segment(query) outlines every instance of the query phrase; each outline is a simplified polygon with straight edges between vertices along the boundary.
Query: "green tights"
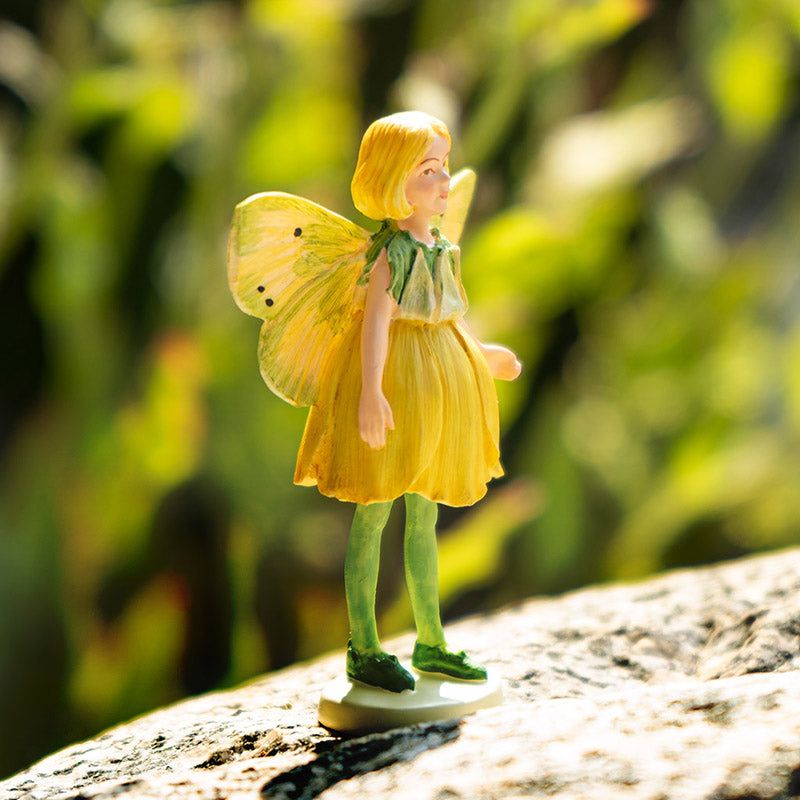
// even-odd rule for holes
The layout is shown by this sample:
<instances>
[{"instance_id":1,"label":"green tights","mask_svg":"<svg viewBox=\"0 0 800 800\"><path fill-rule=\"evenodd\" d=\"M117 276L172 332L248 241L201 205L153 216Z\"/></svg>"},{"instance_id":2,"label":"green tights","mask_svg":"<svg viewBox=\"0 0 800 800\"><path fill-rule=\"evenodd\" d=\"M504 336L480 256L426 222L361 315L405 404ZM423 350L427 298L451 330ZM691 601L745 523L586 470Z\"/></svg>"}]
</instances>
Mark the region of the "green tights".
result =
<instances>
[{"instance_id":1,"label":"green tights","mask_svg":"<svg viewBox=\"0 0 800 800\"><path fill-rule=\"evenodd\" d=\"M381 652L375 613L375 604L382 532L388 519L393 500L365 505L357 504L349 537L345 562L345 588L353 648L363 652ZM406 517L404 542L405 574L417 631L417 641L429 645L444 645L445 639L440 618L438 586L438 562L436 536L437 504L417 494L405 494Z\"/></svg>"}]
</instances>

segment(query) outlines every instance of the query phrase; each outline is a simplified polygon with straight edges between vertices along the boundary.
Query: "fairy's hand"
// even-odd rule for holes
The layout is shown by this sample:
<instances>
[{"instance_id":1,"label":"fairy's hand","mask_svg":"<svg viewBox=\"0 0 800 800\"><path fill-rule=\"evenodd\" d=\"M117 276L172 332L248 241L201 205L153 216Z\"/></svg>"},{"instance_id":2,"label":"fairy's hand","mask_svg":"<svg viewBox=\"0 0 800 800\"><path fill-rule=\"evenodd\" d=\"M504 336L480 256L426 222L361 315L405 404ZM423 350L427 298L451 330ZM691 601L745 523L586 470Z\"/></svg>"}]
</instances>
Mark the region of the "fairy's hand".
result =
<instances>
[{"instance_id":1,"label":"fairy's hand","mask_svg":"<svg viewBox=\"0 0 800 800\"><path fill-rule=\"evenodd\" d=\"M516 379L521 372L522 365L513 352L509 349L500 345L492 344L484 344L482 349L489 365L492 376L497 379L510 381Z\"/></svg>"},{"instance_id":2,"label":"fairy's hand","mask_svg":"<svg viewBox=\"0 0 800 800\"><path fill-rule=\"evenodd\" d=\"M394 422L391 408L383 393L380 389L362 389L359 405L359 433L362 439L373 449L381 449L385 444L386 428L394 429Z\"/></svg>"}]
</instances>

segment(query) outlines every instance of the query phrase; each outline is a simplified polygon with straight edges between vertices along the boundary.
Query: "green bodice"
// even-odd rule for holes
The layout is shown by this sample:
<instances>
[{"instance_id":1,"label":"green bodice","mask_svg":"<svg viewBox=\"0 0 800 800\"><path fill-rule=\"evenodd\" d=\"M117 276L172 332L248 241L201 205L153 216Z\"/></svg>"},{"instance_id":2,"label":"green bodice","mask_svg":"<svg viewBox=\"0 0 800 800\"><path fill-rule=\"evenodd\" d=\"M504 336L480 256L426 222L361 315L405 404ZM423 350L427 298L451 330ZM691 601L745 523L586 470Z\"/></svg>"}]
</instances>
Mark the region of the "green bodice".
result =
<instances>
[{"instance_id":1,"label":"green bodice","mask_svg":"<svg viewBox=\"0 0 800 800\"><path fill-rule=\"evenodd\" d=\"M386 249L390 272L390 285L388 290L398 305L396 317L434 323L462 317L467 310L468 302L461 280L460 267L460 248L446 239L436 228L431 229L437 243L431 246L419 241L409 232L398 228L396 222L384 219L382 226L371 238L371 244L367 251L365 266L357 282L361 286L368 283L372 268L382 249Z\"/></svg>"}]
</instances>

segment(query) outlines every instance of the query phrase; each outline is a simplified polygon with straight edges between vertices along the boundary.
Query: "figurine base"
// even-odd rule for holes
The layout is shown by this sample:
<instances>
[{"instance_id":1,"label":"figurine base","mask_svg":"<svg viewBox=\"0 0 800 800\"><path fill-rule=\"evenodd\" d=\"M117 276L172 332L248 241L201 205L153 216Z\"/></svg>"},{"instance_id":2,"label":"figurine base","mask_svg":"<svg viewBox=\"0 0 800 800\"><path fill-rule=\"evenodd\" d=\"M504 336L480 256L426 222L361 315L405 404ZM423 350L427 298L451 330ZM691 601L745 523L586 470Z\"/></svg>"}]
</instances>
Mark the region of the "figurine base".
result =
<instances>
[{"instance_id":1,"label":"figurine base","mask_svg":"<svg viewBox=\"0 0 800 800\"><path fill-rule=\"evenodd\" d=\"M477 710L503 704L501 682L490 675L486 681L464 681L415 672L416 684L414 689L397 693L352 681L344 675L329 683L322 692L318 709L318 719L322 725L337 732L358 733L375 732L416 723L457 718Z\"/></svg>"}]
</instances>

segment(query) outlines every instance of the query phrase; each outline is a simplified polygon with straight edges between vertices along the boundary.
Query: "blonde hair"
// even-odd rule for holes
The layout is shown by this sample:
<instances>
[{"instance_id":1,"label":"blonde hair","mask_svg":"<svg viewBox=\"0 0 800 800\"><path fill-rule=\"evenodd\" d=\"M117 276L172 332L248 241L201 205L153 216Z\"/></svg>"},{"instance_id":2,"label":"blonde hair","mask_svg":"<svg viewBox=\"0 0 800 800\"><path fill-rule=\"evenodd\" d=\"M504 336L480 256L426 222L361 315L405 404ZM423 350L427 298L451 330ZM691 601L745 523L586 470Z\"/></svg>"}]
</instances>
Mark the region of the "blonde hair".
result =
<instances>
[{"instance_id":1,"label":"blonde hair","mask_svg":"<svg viewBox=\"0 0 800 800\"><path fill-rule=\"evenodd\" d=\"M404 219L414 212L413 206L406 200L405 185L408 178L430 146L437 134L445 138L450 144L451 138L446 125L440 120L426 113L417 111L407 111L393 114L376 120L368 127L361 141L356 169L351 184L351 192L355 207L368 217L377 220L388 218L396 220Z\"/></svg>"}]
</instances>

